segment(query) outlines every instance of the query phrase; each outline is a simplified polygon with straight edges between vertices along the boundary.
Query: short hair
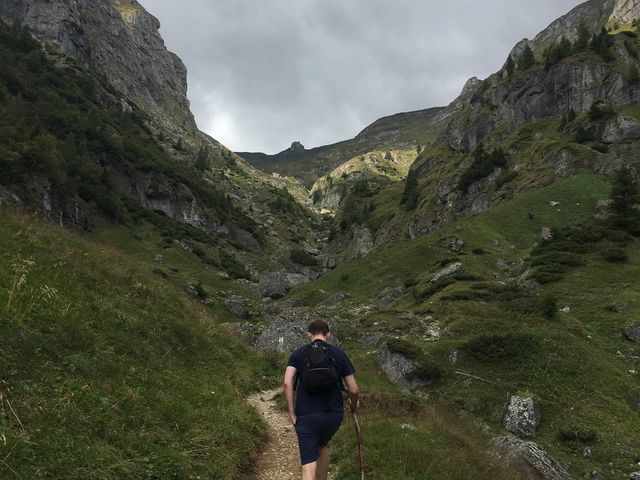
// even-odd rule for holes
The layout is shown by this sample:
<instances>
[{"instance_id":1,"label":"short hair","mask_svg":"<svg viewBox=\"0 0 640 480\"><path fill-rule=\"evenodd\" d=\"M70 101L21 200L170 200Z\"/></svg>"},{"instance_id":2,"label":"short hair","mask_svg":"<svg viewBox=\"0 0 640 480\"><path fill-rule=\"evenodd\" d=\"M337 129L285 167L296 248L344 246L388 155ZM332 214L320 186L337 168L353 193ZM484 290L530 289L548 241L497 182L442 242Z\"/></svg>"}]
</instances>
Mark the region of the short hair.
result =
<instances>
[{"instance_id":1,"label":"short hair","mask_svg":"<svg viewBox=\"0 0 640 480\"><path fill-rule=\"evenodd\" d=\"M330 330L329 326L327 322L321 319L318 319L311 322L308 328L308 332L313 335L321 335L325 336L329 334Z\"/></svg>"}]
</instances>

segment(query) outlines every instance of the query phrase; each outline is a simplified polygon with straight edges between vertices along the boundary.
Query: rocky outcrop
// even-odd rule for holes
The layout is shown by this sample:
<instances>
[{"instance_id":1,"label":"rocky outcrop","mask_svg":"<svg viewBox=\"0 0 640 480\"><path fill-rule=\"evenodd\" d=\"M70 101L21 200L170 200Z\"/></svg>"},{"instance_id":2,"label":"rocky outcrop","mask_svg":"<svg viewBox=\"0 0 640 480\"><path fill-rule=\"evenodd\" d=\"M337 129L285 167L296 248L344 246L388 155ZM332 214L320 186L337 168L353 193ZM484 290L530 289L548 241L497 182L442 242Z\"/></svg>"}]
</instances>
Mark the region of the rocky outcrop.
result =
<instances>
[{"instance_id":1,"label":"rocky outcrop","mask_svg":"<svg viewBox=\"0 0 640 480\"><path fill-rule=\"evenodd\" d=\"M525 442L512 435L494 438L491 442L493 452L507 464L527 467L531 468L540 476L545 480L570 480L572 478L568 472L559 462L533 442Z\"/></svg>"},{"instance_id":2,"label":"rocky outcrop","mask_svg":"<svg viewBox=\"0 0 640 480\"><path fill-rule=\"evenodd\" d=\"M260 278L258 285L259 292L265 297L276 299L283 297L289 291L291 287L287 277L287 272L264 272Z\"/></svg>"},{"instance_id":3,"label":"rocky outcrop","mask_svg":"<svg viewBox=\"0 0 640 480\"><path fill-rule=\"evenodd\" d=\"M530 397L512 396L503 419L504 428L511 433L521 436L535 436L541 421L541 413L540 404L534 399Z\"/></svg>"},{"instance_id":4,"label":"rocky outcrop","mask_svg":"<svg viewBox=\"0 0 640 480\"><path fill-rule=\"evenodd\" d=\"M510 131L528 121L542 120L560 118L569 111L582 112L588 111L595 102L605 99L612 104L627 105L640 102L640 85L630 84L624 74L613 69L604 61L589 54L569 62L560 62L549 70L541 69L533 70L524 75L516 75L512 81L503 81L501 75L495 75L486 80L487 87L478 92L466 110L452 120L442 133L439 140L456 150L469 151L475 149L499 124L505 124Z\"/></svg>"},{"instance_id":5,"label":"rocky outcrop","mask_svg":"<svg viewBox=\"0 0 640 480\"><path fill-rule=\"evenodd\" d=\"M431 282L435 283L446 277L456 275L460 273L464 272L465 268L463 264L459 262L456 262L449 265L438 272L432 277Z\"/></svg>"},{"instance_id":6,"label":"rocky outcrop","mask_svg":"<svg viewBox=\"0 0 640 480\"><path fill-rule=\"evenodd\" d=\"M640 122L632 117L624 115L617 115L605 121L598 123L588 130L590 137L602 143L611 144L626 142L640 139Z\"/></svg>"},{"instance_id":7,"label":"rocky outcrop","mask_svg":"<svg viewBox=\"0 0 640 480\"><path fill-rule=\"evenodd\" d=\"M56 46L61 52L79 60L97 75L103 76L124 101L149 114L159 122L164 131L172 133L176 136L187 134L193 135L197 130L187 99L187 71L182 61L174 54L168 51L159 32L160 23L135 0L6 0L0 3L0 15L10 21L18 21L29 27L37 37Z\"/></svg>"},{"instance_id":8,"label":"rocky outcrop","mask_svg":"<svg viewBox=\"0 0 640 480\"><path fill-rule=\"evenodd\" d=\"M367 255L374 248L374 239L370 231L365 227L357 229L354 233L354 236L348 251L346 255L345 260L348 262Z\"/></svg>"},{"instance_id":9,"label":"rocky outcrop","mask_svg":"<svg viewBox=\"0 0 640 480\"><path fill-rule=\"evenodd\" d=\"M262 351L268 351L284 353L289 353L302 346L308 342L306 335L308 324L303 321L291 321L281 317L267 317L266 324L255 340L255 344L256 348Z\"/></svg>"}]
</instances>

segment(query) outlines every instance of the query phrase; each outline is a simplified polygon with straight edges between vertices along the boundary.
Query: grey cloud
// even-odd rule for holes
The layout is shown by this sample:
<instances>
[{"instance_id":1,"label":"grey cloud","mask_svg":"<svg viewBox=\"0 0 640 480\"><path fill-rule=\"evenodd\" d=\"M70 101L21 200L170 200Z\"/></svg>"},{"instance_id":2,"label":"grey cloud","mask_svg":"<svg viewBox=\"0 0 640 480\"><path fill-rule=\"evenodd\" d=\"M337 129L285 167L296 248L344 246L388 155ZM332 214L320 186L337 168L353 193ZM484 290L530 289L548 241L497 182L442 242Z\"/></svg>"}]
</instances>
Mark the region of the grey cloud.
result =
<instances>
[{"instance_id":1,"label":"grey cloud","mask_svg":"<svg viewBox=\"0 0 640 480\"><path fill-rule=\"evenodd\" d=\"M287 147L292 140L301 140L308 148L351 137L375 119L389 114L447 104L454 99L470 76L485 77L500 68L512 46L525 36L532 37L552 21L578 4L580 0L459 0L454 3L435 0L206 0L141 0L146 8L160 19L167 46L181 56L189 70L189 95L199 127L236 151L262 151L274 153Z\"/></svg>"}]
</instances>

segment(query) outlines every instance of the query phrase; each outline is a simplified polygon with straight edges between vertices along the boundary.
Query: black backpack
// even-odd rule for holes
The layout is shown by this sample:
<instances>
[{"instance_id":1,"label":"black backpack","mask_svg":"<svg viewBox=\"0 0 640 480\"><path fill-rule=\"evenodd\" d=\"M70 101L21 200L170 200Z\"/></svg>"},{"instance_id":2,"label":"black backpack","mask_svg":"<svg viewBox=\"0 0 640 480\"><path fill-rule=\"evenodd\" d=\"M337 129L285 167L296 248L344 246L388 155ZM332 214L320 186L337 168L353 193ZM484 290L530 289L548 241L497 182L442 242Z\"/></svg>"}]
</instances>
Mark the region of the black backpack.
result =
<instances>
[{"instance_id":1,"label":"black backpack","mask_svg":"<svg viewBox=\"0 0 640 480\"><path fill-rule=\"evenodd\" d=\"M330 353L328 345L322 341L315 341L309 345L306 353L301 371L298 376L299 381L307 392L314 394L324 393L334 388L340 382L340 376L338 367L334 358Z\"/></svg>"}]
</instances>

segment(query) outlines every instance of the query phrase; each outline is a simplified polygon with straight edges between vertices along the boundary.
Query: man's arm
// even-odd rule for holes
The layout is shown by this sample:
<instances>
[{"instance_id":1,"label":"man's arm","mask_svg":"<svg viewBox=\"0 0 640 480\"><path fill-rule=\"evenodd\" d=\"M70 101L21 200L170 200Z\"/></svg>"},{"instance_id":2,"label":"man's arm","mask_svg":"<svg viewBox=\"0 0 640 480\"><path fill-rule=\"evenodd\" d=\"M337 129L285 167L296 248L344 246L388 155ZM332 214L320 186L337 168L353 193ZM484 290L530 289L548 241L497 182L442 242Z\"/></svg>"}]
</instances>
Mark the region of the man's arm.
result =
<instances>
[{"instance_id":1,"label":"man's arm","mask_svg":"<svg viewBox=\"0 0 640 480\"><path fill-rule=\"evenodd\" d=\"M287 366L284 376L283 387L285 397L287 404L288 413L291 420L295 426L296 421L296 417L294 405L294 383L297 370L296 368L291 366Z\"/></svg>"},{"instance_id":2,"label":"man's arm","mask_svg":"<svg viewBox=\"0 0 640 480\"><path fill-rule=\"evenodd\" d=\"M343 378L347 389L351 411L354 412L357 410L358 406L359 390L354 375L349 375Z\"/></svg>"}]
</instances>

